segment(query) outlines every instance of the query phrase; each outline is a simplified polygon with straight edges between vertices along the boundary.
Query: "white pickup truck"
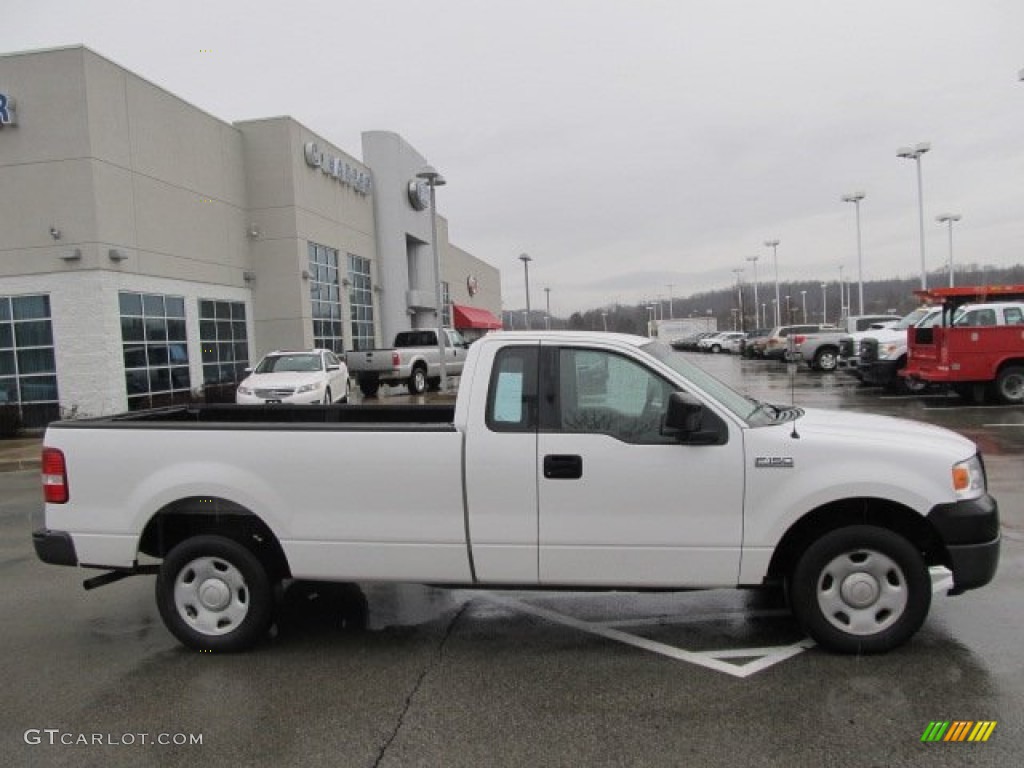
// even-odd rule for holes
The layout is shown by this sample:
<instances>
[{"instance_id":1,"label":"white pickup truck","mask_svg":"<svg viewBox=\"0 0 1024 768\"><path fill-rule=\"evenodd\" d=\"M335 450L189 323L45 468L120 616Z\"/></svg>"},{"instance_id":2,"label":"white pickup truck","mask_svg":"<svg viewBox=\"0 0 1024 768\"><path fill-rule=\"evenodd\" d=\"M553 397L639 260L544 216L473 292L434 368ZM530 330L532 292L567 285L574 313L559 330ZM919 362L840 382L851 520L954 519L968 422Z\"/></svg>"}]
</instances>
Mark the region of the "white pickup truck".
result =
<instances>
[{"instance_id":1,"label":"white pickup truck","mask_svg":"<svg viewBox=\"0 0 1024 768\"><path fill-rule=\"evenodd\" d=\"M42 465L46 528L33 533L37 554L46 563L108 570L85 583L90 588L134 574L156 573L156 600L167 627L186 647L234 651L254 645L273 623L275 585L289 578L343 582L394 581L465 587L655 589L786 586L799 624L822 646L845 653L881 652L902 644L919 629L931 605L930 565L949 568L955 594L989 583L997 567L1000 539L997 504L987 491L984 467L975 444L951 431L910 421L771 405L736 393L660 341L616 334L503 332L489 335L472 345L455 406L190 406L52 424L45 434Z\"/></svg>"}]
</instances>

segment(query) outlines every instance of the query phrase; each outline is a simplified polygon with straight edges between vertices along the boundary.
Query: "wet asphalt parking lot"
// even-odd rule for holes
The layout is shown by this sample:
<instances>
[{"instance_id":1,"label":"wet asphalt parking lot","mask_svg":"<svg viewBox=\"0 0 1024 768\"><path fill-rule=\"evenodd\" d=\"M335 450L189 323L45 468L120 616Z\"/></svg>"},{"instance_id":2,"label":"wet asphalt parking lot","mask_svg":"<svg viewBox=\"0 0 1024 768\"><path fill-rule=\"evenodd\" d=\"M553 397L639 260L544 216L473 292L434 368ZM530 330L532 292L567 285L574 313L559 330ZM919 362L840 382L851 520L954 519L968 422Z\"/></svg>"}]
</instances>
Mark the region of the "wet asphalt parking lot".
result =
<instances>
[{"instance_id":1,"label":"wet asphalt parking lot","mask_svg":"<svg viewBox=\"0 0 1024 768\"><path fill-rule=\"evenodd\" d=\"M1024 744L1024 408L970 407L946 396L894 397L859 387L844 374L788 374L785 365L697 355L697 362L746 393L776 403L882 413L941 424L975 439L985 452L990 486L1002 509L1002 564L992 585L959 597L945 597L940 576L929 619L909 645L882 657L842 657L823 652L807 643L783 608L756 593L725 590L676 594L581 594L448 591L408 585L347 587L295 584L284 597L278 633L255 652L237 655L198 654L179 647L161 625L153 599L153 578L138 576L92 592L81 590L82 571L39 564L28 537L42 516L36 472L0 473L0 572L3 576L0 646L0 766L161 765L371 766L808 765L865 766L1018 765ZM922 734L931 721L995 721L995 728L985 743L921 743Z\"/></svg>"}]
</instances>

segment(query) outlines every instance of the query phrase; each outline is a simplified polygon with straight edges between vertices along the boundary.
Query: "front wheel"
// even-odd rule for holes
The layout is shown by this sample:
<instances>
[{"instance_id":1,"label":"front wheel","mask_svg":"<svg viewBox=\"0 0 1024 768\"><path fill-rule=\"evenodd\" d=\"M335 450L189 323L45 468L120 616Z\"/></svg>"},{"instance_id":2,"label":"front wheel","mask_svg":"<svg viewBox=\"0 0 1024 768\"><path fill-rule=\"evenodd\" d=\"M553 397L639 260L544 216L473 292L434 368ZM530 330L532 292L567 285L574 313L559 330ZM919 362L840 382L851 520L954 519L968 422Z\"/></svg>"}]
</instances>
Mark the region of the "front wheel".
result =
<instances>
[{"instance_id":1,"label":"front wheel","mask_svg":"<svg viewBox=\"0 0 1024 768\"><path fill-rule=\"evenodd\" d=\"M160 614L167 628L184 645L195 650L229 652L244 650L250 647L267 633L273 617L273 593L271 581L264 567L254 553L237 541L216 535L200 535L185 540L172 549L161 564L156 581L156 598Z\"/></svg>"},{"instance_id":2,"label":"front wheel","mask_svg":"<svg viewBox=\"0 0 1024 768\"><path fill-rule=\"evenodd\" d=\"M793 612L804 630L823 648L843 653L862 654L886 652L903 644L920 628L929 610L932 591L928 570L920 553L909 541L892 531L872 526L850 526L827 533L811 545L800 559L792 575L790 595Z\"/></svg>"}]
</instances>

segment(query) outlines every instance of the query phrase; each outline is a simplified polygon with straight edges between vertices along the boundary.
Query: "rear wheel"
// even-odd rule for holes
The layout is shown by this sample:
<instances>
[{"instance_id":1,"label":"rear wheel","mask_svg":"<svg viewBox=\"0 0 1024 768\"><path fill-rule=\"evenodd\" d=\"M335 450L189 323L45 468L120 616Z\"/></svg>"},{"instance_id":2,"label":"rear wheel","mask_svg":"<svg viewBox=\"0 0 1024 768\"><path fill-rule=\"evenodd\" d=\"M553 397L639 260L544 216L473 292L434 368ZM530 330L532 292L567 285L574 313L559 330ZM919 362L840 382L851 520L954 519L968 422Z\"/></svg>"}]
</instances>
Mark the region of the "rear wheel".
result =
<instances>
[{"instance_id":1,"label":"rear wheel","mask_svg":"<svg viewBox=\"0 0 1024 768\"><path fill-rule=\"evenodd\" d=\"M713 354L717 354L721 352L722 348L719 344L715 344L711 346L711 351Z\"/></svg>"},{"instance_id":2,"label":"rear wheel","mask_svg":"<svg viewBox=\"0 0 1024 768\"><path fill-rule=\"evenodd\" d=\"M161 564L156 581L156 597L159 611L167 628L183 645L197 650L229 652L248 649L268 632L273 612L273 588L266 570L254 553L235 540L215 535L202 535L187 539L173 548Z\"/></svg>"},{"instance_id":3,"label":"rear wheel","mask_svg":"<svg viewBox=\"0 0 1024 768\"><path fill-rule=\"evenodd\" d=\"M376 376L368 376L364 377L361 377L358 381L360 389L364 397L371 398L376 396L379 390L380 382Z\"/></svg>"},{"instance_id":4,"label":"rear wheel","mask_svg":"<svg viewBox=\"0 0 1024 768\"><path fill-rule=\"evenodd\" d=\"M842 653L878 653L888 651L904 643L920 628L929 610L931 599L931 580L922 556L910 542L892 531L872 526L850 526L827 533L810 546L796 565L791 582L790 594L793 611L804 630L822 647Z\"/></svg>"},{"instance_id":5,"label":"rear wheel","mask_svg":"<svg viewBox=\"0 0 1024 768\"><path fill-rule=\"evenodd\" d=\"M838 362L838 358L836 350L829 348L823 348L816 353L813 367L820 371L831 372L836 370Z\"/></svg>"},{"instance_id":6,"label":"rear wheel","mask_svg":"<svg viewBox=\"0 0 1024 768\"><path fill-rule=\"evenodd\" d=\"M407 386L410 393L416 395L421 395L426 391L427 385L427 378L426 371L423 367L419 367L414 368L409 378Z\"/></svg>"},{"instance_id":7,"label":"rear wheel","mask_svg":"<svg viewBox=\"0 0 1024 768\"><path fill-rule=\"evenodd\" d=\"M1002 369L997 376L995 384L995 391L1000 402L1007 404L1019 404L1024 403L1024 367L1011 365Z\"/></svg>"}]
</instances>

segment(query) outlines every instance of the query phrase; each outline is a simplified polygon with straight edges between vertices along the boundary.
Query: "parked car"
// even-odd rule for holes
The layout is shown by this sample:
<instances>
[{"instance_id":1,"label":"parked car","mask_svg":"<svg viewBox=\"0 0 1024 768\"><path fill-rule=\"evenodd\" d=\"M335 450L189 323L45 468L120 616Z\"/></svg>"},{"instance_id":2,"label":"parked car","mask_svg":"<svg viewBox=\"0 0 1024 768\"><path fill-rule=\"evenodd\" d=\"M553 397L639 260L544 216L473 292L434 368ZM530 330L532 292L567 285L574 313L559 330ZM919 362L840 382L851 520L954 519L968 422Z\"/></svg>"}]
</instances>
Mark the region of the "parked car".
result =
<instances>
[{"instance_id":1,"label":"parked car","mask_svg":"<svg viewBox=\"0 0 1024 768\"><path fill-rule=\"evenodd\" d=\"M800 325L787 325L774 327L767 337L762 355L765 359L784 360L789 351L790 341L789 337L794 334L809 334L818 332L824 329L831 329L833 326L817 324L802 324Z\"/></svg>"},{"instance_id":2,"label":"parked car","mask_svg":"<svg viewBox=\"0 0 1024 768\"><path fill-rule=\"evenodd\" d=\"M748 332L745 338L740 342L739 349L739 354L744 358L755 358L763 356L764 345L771 330L770 328L761 328Z\"/></svg>"},{"instance_id":3,"label":"parked car","mask_svg":"<svg viewBox=\"0 0 1024 768\"><path fill-rule=\"evenodd\" d=\"M719 354L717 353L736 351L731 342L738 342L745 334L741 332L729 331L725 331L700 339L697 344L697 350L701 352Z\"/></svg>"},{"instance_id":4,"label":"parked car","mask_svg":"<svg viewBox=\"0 0 1024 768\"><path fill-rule=\"evenodd\" d=\"M717 335L718 331L701 331L675 340L670 344L674 349L684 351L697 351L699 340L715 335Z\"/></svg>"},{"instance_id":5,"label":"parked car","mask_svg":"<svg viewBox=\"0 0 1024 768\"><path fill-rule=\"evenodd\" d=\"M794 334L792 347L794 356L803 361L812 370L830 372L837 369L839 362L839 345L843 336L871 329L877 330L894 325L900 321L900 315L863 315L846 317L837 329L809 334Z\"/></svg>"},{"instance_id":6,"label":"parked car","mask_svg":"<svg viewBox=\"0 0 1024 768\"><path fill-rule=\"evenodd\" d=\"M349 395L349 376L346 364L332 350L314 349L306 351L275 351L266 355L255 368L245 370L252 373L238 386L236 397L237 404L330 404L336 402L347 403Z\"/></svg>"},{"instance_id":7,"label":"parked car","mask_svg":"<svg viewBox=\"0 0 1024 768\"><path fill-rule=\"evenodd\" d=\"M433 328L397 332L392 348L363 350L351 352L348 360L351 371L365 397L375 397L381 384L406 386L410 394L421 395L428 387L437 388L442 380L437 331ZM443 329L445 373L450 376L461 375L469 346L457 330Z\"/></svg>"}]
</instances>

